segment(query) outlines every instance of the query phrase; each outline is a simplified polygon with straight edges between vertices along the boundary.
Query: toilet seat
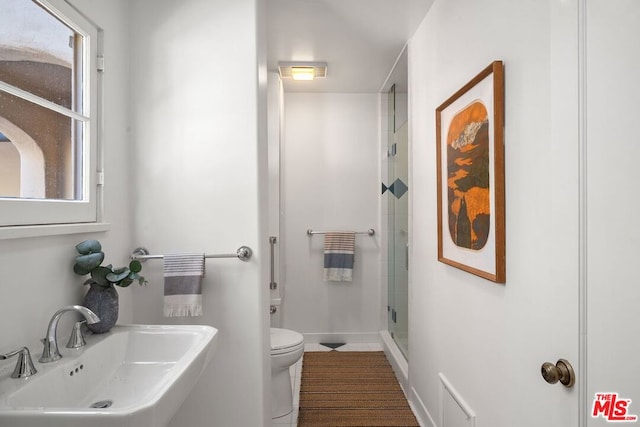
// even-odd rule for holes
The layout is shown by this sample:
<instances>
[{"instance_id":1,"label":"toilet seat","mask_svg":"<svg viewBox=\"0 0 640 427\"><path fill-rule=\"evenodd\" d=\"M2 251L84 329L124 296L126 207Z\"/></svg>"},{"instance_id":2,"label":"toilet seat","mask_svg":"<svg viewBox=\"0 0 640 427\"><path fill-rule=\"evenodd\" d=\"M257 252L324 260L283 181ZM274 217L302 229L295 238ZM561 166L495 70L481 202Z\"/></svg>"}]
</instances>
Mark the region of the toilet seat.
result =
<instances>
[{"instance_id":1,"label":"toilet seat","mask_svg":"<svg viewBox=\"0 0 640 427\"><path fill-rule=\"evenodd\" d=\"M303 345L304 337L298 332L286 329L276 328L271 328L271 355L281 354L296 351Z\"/></svg>"}]
</instances>

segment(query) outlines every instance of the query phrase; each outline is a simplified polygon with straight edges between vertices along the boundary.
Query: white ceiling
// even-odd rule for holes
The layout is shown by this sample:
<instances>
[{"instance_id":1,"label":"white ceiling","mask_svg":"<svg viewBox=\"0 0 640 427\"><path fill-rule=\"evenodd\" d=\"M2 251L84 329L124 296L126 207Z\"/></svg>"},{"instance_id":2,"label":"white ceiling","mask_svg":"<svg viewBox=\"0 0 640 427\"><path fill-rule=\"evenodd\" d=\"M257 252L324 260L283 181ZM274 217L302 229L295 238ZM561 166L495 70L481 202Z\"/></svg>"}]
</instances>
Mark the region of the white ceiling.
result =
<instances>
[{"instance_id":1,"label":"white ceiling","mask_svg":"<svg viewBox=\"0 0 640 427\"><path fill-rule=\"evenodd\" d=\"M404 45L413 34L434 0L267 0L267 58L269 70L277 71L278 61L319 61L328 63L327 78L309 82L284 80L284 90L288 92L339 92L374 93L379 91Z\"/></svg>"}]
</instances>

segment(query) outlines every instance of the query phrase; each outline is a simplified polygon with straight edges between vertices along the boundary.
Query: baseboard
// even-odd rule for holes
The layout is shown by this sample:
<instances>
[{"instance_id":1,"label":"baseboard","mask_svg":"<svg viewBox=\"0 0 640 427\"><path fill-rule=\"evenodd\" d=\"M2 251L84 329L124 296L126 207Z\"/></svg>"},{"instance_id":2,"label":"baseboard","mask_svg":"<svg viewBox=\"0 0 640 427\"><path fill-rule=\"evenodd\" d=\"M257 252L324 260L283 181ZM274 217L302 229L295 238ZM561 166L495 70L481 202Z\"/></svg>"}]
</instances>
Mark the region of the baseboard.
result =
<instances>
[{"instance_id":1,"label":"baseboard","mask_svg":"<svg viewBox=\"0 0 640 427\"><path fill-rule=\"evenodd\" d=\"M408 364L406 360L391 337L388 331L384 330L380 332L380 338L382 342L383 348L386 355L406 396L409 397L408 378Z\"/></svg>"},{"instance_id":2,"label":"baseboard","mask_svg":"<svg viewBox=\"0 0 640 427\"><path fill-rule=\"evenodd\" d=\"M420 426L427 427L438 427L433 418L426 408L415 389L409 386L408 363L392 338L388 331L384 330L380 332L380 338L386 355L403 390Z\"/></svg>"},{"instance_id":3,"label":"baseboard","mask_svg":"<svg viewBox=\"0 0 640 427\"><path fill-rule=\"evenodd\" d=\"M317 344L323 342L330 342L335 343L339 342L350 343L380 343L380 337L378 332L328 332L324 333L303 333L306 344Z\"/></svg>"},{"instance_id":4,"label":"baseboard","mask_svg":"<svg viewBox=\"0 0 640 427\"><path fill-rule=\"evenodd\" d=\"M438 427L434 420L416 391L415 388L411 387L411 393L409 399L409 403L420 425L424 427Z\"/></svg>"}]
</instances>

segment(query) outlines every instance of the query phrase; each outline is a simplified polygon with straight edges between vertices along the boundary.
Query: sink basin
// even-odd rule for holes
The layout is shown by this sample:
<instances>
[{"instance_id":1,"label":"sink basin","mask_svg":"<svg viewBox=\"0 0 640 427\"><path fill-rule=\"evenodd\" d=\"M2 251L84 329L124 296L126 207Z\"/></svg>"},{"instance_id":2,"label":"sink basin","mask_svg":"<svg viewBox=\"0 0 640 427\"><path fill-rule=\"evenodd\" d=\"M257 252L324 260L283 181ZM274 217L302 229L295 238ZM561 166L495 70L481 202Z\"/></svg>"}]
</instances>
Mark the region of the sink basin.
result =
<instances>
[{"instance_id":1,"label":"sink basin","mask_svg":"<svg viewBox=\"0 0 640 427\"><path fill-rule=\"evenodd\" d=\"M15 427L159 427L167 424L193 388L204 368L211 361L215 348L217 330L209 326L194 326L127 325L114 327L109 333L97 335L86 334L87 345L79 349L65 349L66 338L60 336L59 344L63 358L56 362L44 364L37 362L38 354L32 355L38 373L26 379L12 379L8 377L13 367L11 363L0 372L0 425Z\"/></svg>"}]
</instances>

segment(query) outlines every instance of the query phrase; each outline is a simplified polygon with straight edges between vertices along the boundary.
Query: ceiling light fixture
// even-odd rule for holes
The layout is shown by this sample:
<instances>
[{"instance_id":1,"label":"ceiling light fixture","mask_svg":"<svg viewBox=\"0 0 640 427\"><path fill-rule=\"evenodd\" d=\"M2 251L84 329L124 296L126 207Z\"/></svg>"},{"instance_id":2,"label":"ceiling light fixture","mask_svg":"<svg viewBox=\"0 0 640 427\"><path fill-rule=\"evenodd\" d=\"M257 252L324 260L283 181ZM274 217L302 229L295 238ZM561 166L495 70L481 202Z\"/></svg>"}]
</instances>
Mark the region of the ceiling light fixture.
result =
<instances>
[{"instance_id":1,"label":"ceiling light fixture","mask_svg":"<svg viewBox=\"0 0 640 427\"><path fill-rule=\"evenodd\" d=\"M315 72L314 67L291 67L291 73L293 80L314 80L315 76Z\"/></svg>"},{"instance_id":2,"label":"ceiling light fixture","mask_svg":"<svg viewBox=\"0 0 640 427\"><path fill-rule=\"evenodd\" d=\"M280 62L278 65L279 73L281 78L291 78L295 80L313 80L319 78L325 78L327 73L327 63L323 62Z\"/></svg>"}]
</instances>

